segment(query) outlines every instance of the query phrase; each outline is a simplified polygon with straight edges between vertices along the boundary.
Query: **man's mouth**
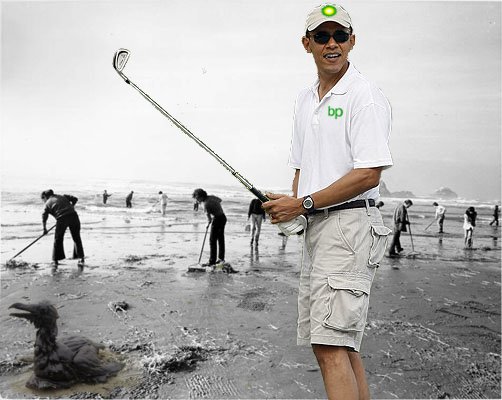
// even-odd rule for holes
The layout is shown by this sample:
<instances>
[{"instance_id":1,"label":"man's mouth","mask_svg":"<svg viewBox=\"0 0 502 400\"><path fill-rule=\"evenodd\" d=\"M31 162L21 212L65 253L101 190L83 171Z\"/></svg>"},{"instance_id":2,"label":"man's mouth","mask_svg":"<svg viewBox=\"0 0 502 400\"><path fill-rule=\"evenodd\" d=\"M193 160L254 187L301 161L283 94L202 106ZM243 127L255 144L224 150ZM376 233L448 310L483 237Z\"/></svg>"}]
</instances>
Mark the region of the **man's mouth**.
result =
<instances>
[{"instance_id":1,"label":"man's mouth","mask_svg":"<svg viewBox=\"0 0 502 400\"><path fill-rule=\"evenodd\" d=\"M323 56L325 59L332 60L336 59L342 56L340 55L342 54L336 53L328 53Z\"/></svg>"}]
</instances>

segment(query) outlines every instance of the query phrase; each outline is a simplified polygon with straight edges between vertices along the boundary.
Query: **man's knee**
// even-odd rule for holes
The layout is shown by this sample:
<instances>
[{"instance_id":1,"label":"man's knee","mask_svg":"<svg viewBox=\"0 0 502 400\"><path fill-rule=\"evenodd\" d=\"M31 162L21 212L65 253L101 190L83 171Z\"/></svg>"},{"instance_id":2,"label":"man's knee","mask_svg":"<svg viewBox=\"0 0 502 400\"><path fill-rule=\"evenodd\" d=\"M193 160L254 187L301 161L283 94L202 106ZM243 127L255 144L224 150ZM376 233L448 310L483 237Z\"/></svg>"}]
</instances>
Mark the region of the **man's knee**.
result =
<instances>
[{"instance_id":1,"label":"man's knee","mask_svg":"<svg viewBox=\"0 0 502 400\"><path fill-rule=\"evenodd\" d=\"M315 355L320 365L329 364L335 366L347 362L348 358L349 349L347 347L339 346L331 346L327 345L313 344L312 347Z\"/></svg>"}]
</instances>

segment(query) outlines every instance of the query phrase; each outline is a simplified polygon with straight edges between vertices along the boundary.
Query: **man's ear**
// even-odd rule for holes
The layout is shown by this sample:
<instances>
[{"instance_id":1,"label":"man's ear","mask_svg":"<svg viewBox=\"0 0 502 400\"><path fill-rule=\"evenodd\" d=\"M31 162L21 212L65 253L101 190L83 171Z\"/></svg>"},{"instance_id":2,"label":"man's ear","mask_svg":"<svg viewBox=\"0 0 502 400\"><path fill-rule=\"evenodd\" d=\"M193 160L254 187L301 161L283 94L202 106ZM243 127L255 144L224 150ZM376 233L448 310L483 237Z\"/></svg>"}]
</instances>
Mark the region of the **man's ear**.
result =
<instances>
[{"instance_id":1,"label":"man's ear","mask_svg":"<svg viewBox=\"0 0 502 400\"><path fill-rule=\"evenodd\" d=\"M302 44L305 49L308 52L306 53L311 53L310 44L310 38L303 36L302 39Z\"/></svg>"},{"instance_id":2,"label":"man's ear","mask_svg":"<svg viewBox=\"0 0 502 400\"><path fill-rule=\"evenodd\" d=\"M353 34L352 34L349 39L351 47L350 50L352 50L356 43L356 36Z\"/></svg>"}]
</instances>

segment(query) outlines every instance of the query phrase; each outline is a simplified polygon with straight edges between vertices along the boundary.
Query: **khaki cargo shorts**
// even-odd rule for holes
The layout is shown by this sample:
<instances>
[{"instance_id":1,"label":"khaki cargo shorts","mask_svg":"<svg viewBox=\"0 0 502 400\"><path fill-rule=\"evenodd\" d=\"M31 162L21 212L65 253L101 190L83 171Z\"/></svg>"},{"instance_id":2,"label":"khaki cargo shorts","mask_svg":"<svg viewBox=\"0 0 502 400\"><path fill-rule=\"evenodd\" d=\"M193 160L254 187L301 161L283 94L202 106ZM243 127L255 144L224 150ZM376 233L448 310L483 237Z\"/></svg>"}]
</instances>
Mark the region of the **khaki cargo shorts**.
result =
<instances>
[{"instance_id":1,"label":"khaki cargo shorts","mask_svg":"<svg viewBox=\"0 0 502 400\"><path fill-rule=\"evenodd\" d=\"M317 214L308 218L308 224L302 254L302 268L300 280L298 304L298 331L297 344L302 345L320 344L347 347L359 352L367 317L370 291L375 271L384 255L388 236L391 230L383 225L381 214L377 208L371 207L335 211L328 214Z\"/></svg>"}]
</instances>

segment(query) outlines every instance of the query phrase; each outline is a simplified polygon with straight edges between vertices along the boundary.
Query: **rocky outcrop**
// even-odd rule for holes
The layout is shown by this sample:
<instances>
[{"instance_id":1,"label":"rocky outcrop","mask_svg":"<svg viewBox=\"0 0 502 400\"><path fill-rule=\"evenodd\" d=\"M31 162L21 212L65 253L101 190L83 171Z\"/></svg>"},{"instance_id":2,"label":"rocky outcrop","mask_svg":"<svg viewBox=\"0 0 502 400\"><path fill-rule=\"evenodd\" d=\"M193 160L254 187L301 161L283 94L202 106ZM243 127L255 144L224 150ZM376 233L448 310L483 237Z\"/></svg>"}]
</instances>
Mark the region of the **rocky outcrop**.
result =
<instances>
[{"instance_id":1,"label":"rocky outcrop","mask_svg":"<svg viewBox=\"0 0 502 400\"><path fill-rule=\"evenodd\" d=\"M382 197L386 197L407 198L415 198L416 196L410 191L401 191L391 192L387 187L384 181L380 181L380 187L379 189L381 198Z\"/></svg>"},{"instance_id":2,"label":"rocky outcrop","mask_svg":"<svg viewBox=\"0 0 502 400\"><path fill-rule=\"evenodd\" d=\"M454 199L458 198L458 195L449 188L447 187L441 187L432 194L432 197L436 197L442 199Z\"/></svg>"},{"instance_id":3,"label":"rocky outcrop","mask_svg":"<svg viewBox=\"0 0 502 400\"><path fill-rule=\"evenodd\" d=\"M416 196L410 191L396 191L398 192L393 192L391 193L391 197L400 198L415 198Z\"/></svg>"},{"instance_id":4,"label":"rocky outcrop","mask_svg":"<svg viewBox=\"0 0 502 400\"><path fill-rule=\"evenodd\" d=\"M382 197L391 197L391 193L388 189L384 181L380 181L380 185L379 190L381 198Z\"/></svg>"}]
</instances>

